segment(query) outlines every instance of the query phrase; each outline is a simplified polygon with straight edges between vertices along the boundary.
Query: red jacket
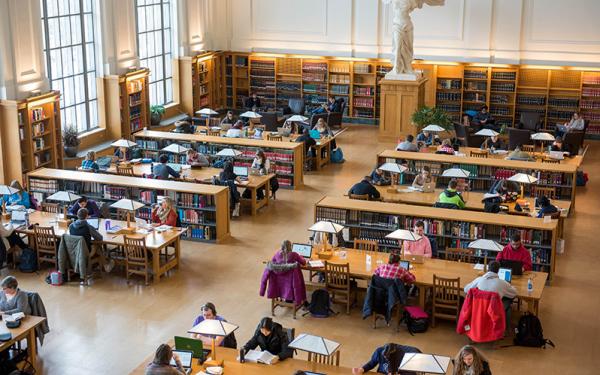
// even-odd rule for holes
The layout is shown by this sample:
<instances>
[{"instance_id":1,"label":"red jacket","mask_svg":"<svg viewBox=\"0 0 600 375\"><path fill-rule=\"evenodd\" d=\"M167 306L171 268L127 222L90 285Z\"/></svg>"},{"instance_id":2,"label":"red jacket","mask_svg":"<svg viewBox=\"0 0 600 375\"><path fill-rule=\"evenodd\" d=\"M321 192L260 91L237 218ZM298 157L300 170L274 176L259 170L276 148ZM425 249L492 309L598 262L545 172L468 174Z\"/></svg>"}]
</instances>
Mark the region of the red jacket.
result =
<instances>
[{"instance_id":1,"label":"red jacket","mask_svg":"<svg viewBox=\"0 0 600 375\"><path fill-rule=\"evenodd\" d=\"M177 225L177 214L174 209L171 209L166 219L166 221L162 222L156 212L157 211L153 211L151 216L152 222L157 223L161 225L168 225L174 227L178 226Z\"/></svg>"},{"instance_id":2,"label":"red jacket","mask_svg":"<svg viewBox=\"0 0 600 375\"><path fill-rule=\"evenodd\" d=\"M523 267L525 271L532 271L532 260L530 252L522 245L516 250L512 249L511 244L507 244L503 249L497 256L496 260L499 261L504 260L508 260L519 261L523 263Z\"/></svg>"},{"instance_id":3,"label":"red jacket","mask_svg":"<svg viewBox=\"0 0 600 375\"><path fill-rule=\"evenodd\" d=\"M502 339L505 331L505 311L499 294L495 292L482 291L476 288L469 289L469 291L462 307L456 330L460 334L466 334L473 342L488 342Z\"/></svg>"}]
</instances>

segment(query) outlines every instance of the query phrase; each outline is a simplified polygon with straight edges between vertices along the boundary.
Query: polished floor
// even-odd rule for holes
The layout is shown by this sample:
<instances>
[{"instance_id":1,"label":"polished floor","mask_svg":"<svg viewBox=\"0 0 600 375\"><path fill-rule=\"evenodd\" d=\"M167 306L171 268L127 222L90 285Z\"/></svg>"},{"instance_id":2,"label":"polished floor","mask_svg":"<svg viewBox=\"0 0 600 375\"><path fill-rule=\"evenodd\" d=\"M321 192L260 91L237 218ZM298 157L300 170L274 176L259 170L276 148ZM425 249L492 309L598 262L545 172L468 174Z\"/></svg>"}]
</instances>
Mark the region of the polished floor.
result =
<instances>
[{"instance_id":1,"label":"polished floor","mask_svg":"<svg viewBox=\"0 0 600 375\"><path fill-rule=\"evenodd\" d=\"M305 178L306 187L297 191L279 190L277 202L262 210L257 217L243 216L232 221L232 239L223 244L213 245L184 242L181 268L156 285L145 287L142 282L128 285L120 274L105 276L89 287L81 287L77 284L53 287L43 282L45 274L33 275L16 273L22 288L39 291L46 305L51 331L40 351L40 361L44 374L126 374L134 368L160 344L177 335L185 335L203 303L210 301L216 304L219 314L241 327L236 333L239 344L243 344L250 336L261 317L270 315L270 302L257 294L265 260L269 258L283 240L306 241L309 234L306 229L313 222L315 202L325 195L339 196L373 167L376 153L394 145L377 143L375 127L352 127L338 139L347 161L340 165L330 165L321 172L308 174ZM537 349L513 347L494 350L487 346L480 346L490 361L493 374L600 374L600 297L600 252L595 231L599 222L600 194L599 184L593 176L600 176L600 144L592 142L583 167L592 177L587 187L578 189L576 214L566 222L566 252L558 258L555 282L545 289L539 312L545 335L556 343L556 349ZM455 333L453 324L442 324L424 334L411 336L403 329L398 333L392 328L383 327L373 330L369 320L363 321L358 307L349 314L326 319L303 317L293 320L289 311L277 311L276 320L287 327L295 327L298 333L305 332L319 334L342 343L341 360L343 366L358 366L368 360L373 349L387 341L417 346L423 351L453 356L467 340Z\"/></svg>"}]
</instances>

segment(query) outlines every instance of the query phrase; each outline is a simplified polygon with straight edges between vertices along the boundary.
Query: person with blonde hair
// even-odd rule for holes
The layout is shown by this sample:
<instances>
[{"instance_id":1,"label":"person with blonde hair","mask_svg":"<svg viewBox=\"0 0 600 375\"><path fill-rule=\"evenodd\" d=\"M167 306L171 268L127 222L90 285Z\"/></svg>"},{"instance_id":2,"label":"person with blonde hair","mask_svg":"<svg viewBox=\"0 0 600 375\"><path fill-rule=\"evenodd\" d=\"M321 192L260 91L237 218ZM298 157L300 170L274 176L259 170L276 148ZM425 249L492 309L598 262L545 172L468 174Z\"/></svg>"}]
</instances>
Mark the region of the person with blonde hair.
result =
<instances>
[{"instance_id":1,"label":"person with blonde hair","mask_svg":"<svg viewBox=\"0 0 600 375\"><path fill-rule=\"evenodd\" d=\"M29 193L25 191L18 180L14 180L10 182L10 187L16 189L18 191L10 195L4 195L1 199L1 203L11 206L23 206L26 208L31 208L31 203Z\"/></svg>"},{"instance_id":2,"label":"person with blonde hair","mask_svg":"<svg viewBox=\"0 0 600 375\"><path fill-rule=\"evenodd\" d=\"M99 171L99 166L96 162L96 152L94 151L88 151L85 158L82 162L81 169L84 170L91 170L95 172Z\"/></svg>"},{"instance_id":3,"label":"person with blonde hair","mask_svg":"<svg viewBox=\"0 0 600 375\"><path fill-rule=\"evenodd\" d=\"M165 197L160 204L161 205L156 204L153 206L152 213L152 222L161 225L166 225L174 227L178 226L177 225L177 214L173 206L173 202L171 198Z\"/></svg>"},{"instance_id":4,"label":"person with blonde hair","mask_svg":"<svg viewBox=\"0 0 600 375\"><path fill-rule=\"evenodd\" d=\"M474 347L470 345L467 345L461 348L454 361L454 366L453 375L492 375L488 362L482 354Z\"/></svg>"}]
</instances>

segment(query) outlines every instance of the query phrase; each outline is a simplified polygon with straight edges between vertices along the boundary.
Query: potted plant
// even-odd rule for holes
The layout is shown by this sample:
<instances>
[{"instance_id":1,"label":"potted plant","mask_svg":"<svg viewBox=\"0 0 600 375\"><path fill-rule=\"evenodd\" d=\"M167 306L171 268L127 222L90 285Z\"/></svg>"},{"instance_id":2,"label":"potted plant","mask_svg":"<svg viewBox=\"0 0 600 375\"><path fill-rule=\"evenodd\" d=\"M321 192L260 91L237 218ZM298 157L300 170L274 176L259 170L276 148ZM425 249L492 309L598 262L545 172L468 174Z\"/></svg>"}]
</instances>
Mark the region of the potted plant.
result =
<instances>
[{"instance_id":1,"label":"potted plant","mask_svg":"<svg viewBox=\"0 0 600 375\"><path fill-rule=\"evenodd\" d=\"M415 111L412 115L411 120L417 128L417 133L421 132L421 129L428 125L433 124L438 125L448 131L452 129L452 121L446 112L438 108L434 107L423 106Z\"/></svg>"},{"instance_id":2,"label":"potted plant","mask_svg":"<svg viewBox=\"0 0 600 375\"><path fill-rule=\"evenodd\" d=\"M152 105L150 108L151 117L150 121L152 126L156 126L160 125L160 122L162 118L162 116L165 112L165 110L164 106L160 105Z\"/></svg>"},{"instance_id":3,"label":"potted plant","mask_svg":"<svg viewBox=\"0 0 600 375\"><path fill-rule=\"evenodd\" d=\"M67 125L62 134L64 151L67 157L76 157L78 151L78 147L81 141L78 137L78 132L76 128L72 125Z\"/></svg>"}]
</instances>

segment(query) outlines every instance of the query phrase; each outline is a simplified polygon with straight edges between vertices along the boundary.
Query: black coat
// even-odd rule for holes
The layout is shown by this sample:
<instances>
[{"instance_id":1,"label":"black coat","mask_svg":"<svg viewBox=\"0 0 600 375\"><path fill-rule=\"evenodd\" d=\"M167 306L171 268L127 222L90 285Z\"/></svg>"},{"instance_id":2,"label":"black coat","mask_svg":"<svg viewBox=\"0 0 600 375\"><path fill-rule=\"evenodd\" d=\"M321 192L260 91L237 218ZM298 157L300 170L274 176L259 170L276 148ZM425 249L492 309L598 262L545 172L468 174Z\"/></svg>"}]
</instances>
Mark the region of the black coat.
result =
<instances>
[{"instance_id":1,"label":"black coat","mask_svg":"<svg viewBox=\"0 0 600 375\"><path fill-rule=\"evenodd\" d=\"M349 194L358 195L363 195L368 194L370 199L376 199L380 198L380 193L372 184L365 180L363 180L356 184L349 190Z\"/></svg>"},{"instance_id":2,"label":"black coat","mask_svg":"<svg viewBox=\"0 0 600 375\"><path fill-rule=\"evenodd\" d=\"M363 320L375 313L385 315L386 321L388 324L391 319L394 306L398 303L405 304L407 299L407 295L404 283L399 279L390 279L381 277L377 275L373 275L371 282L367 290L363 307Z\"/></svg>"},{"instance_id":3,"label":"black coat","mask_svg":"<svg viewBox=\"0 0 600 375\"><path fill-rule=\"evenodd\" d=\"M288 348L289 340L287 334L283 329L281 325L277 323L273 323L273 330L269 336L264 336L258 326L252 338L244 345L243 349L246 351L254 349L258 346L262 351L267 350L272 354L278 356L280 360L292 357L293 352L292 349Z\"/></svg>"}]
</instances>

